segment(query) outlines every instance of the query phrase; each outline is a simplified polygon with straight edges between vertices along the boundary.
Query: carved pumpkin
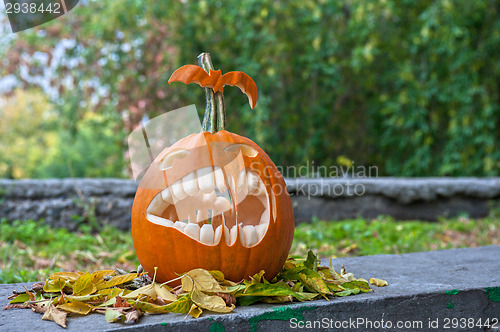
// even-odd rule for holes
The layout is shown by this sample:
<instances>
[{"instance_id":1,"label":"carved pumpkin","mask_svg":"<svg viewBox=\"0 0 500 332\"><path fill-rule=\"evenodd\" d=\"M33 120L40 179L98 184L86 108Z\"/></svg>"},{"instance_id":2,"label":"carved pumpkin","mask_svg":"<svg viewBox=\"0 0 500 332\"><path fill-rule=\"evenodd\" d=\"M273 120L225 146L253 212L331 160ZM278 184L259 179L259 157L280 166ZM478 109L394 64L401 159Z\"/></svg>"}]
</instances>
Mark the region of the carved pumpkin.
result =
<instances>
[{"instance_id":1,"label":"carved pumpkin","mask_svg":"<svg viewBox=\"0 0 500 332\"><path fill-rule=\"evenodd\" d=\"M213 87L207 87L205 91L207 96L207 107L202 132L183 138L157 156L143 177L136 194L132 210L132 231L134 246L139 260L145 271L152 273L157 266L156 280L163 282L176 278L180 274L195 268L222 271L228 280L239 281L263 270L268 281L274 277L281 269L288 255L293 238L294 221L291 203L283 178L270 158L259 146L249 139L224 130L225 116L221 89L214 94ZM212 69L208 53L200 55L200 63L207 70ZM256 101L257 88L251 92L250 102ZM217 99L217 114L214 106Z\"/></svg>"}]
</instances>

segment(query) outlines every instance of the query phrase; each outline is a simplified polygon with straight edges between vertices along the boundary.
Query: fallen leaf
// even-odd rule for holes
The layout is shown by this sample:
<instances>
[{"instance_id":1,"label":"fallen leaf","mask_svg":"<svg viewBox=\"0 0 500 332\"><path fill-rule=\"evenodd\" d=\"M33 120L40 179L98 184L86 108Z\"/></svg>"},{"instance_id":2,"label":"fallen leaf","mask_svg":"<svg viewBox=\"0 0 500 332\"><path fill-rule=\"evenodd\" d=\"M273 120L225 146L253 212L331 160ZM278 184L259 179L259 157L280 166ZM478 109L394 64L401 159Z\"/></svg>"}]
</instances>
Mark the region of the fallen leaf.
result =
<instances>
[{"instance_id":1,"label":"fallen leaf","mask_svg":"<svg viewBox=\"0 0 500 332\"><path fill-rule=\"evenodd\" d=\"M318 260L316 255L311 251L313 250L309 250L306 260L304 263L304 266L315 271L317 271Z\"/></svg>"},{"instance_id":2,"label":"fallen leaf","mask_svg":"<svg viewBox=\"0 0 500 332\"><path fill-rule=\"evenodd\" d=\"M123 322L125 319L125 315L119 311L108 308L105 313L105 318L108 323Z\"/></svg>"},{"instance_id":3,"label":"fallen leaf","mask_svg":"<svg viewBox=\"0 0 500 332\"><path fill-rule=\"evenodd\" d=\"M319 277L309 277L304 273L300 273L299 275L302 282L305 286L307 286L313 290L313 291L324 295L330 293L330 290L322 278L318 276Z\"/></svg>"},{"instance_id":4,"label":"fallen leaf","mask_svg":"<svg viewBox=\"0 0 500 332\"><path fill-rule=\"evenodd\" d=\"M235 305L236 303L236 298L233 294L225 293L214 293L214 295L220 296L225 302L227 306Z\"/></svg>"},{"instance_id":5,"label":"fallen leaf","mask_svg":"<svg viewBox=\"0 0 500 332\"><path fill-rule=\"evenodd\" d=\"M185 274L181 279L182 285L182 290L186 292L191 292L193 289L193 287L201 291L210 292L227 292L227 288L220 285L216 279L207 270L201 269L193 269Z\"/></svg>"},{"instance_id":6,"label":"fallen leaf","mask_svg":"<svg viewBox=\"0 0 500 332\"><path fill-rule=\"evenodd\" d=\"M130 307L130 304L125 300L121 297L120 296L116 296L115 299L116 300L113 306L114 307Z\"/></svg>"},{"instance_id":7,"label":"fallen leaf","mask_svg":"<svg viewBox=\"0 0 500 332\"><path fill-rule=\"evenodd\" d=\"M96 284L95 286L92 282L93 278L91 274L88 272L79 277L75 282L73 286L73 295L76 296L83 296L91 294L97 291Z\"/></svg>"},{"instance_id":8,"label":"fallen leaf","mask_svg":"<svg viewBox=\"0 0 500 332\"><path fill-rule=\"evenodd\" d=\"M369 280L370 284L374 285L378 287L381 287L388 286L388 282L385 280L377 278L370 278Z\"/></svg>"},{"instance_id":9,"label":"fallen leaf","mask_svg":"<svg viewBox=\"0 0 500 332\"><path fill-rule=\"evenodd\" d=\"M44 284L43 291L48 292L61 292L64 287L65 287L66 283L67 282L63 279L57 279L55 280L49 280Z\"/></svg>"},{"instance_id":10,"label":"fallen leaf","mask_svg":"<svg viewBox=\"0 0 500 332\"><path fill-rule=\"evenodd\" d=\"M22 303L23 303L30 300L30 298L28 294L27 293L23 293L18 295L9 302L9 304Z\"/></svg>"},{"instance_id":11,"label":"fallen leaf","mask_svg":"<svg viewBox=\"0 0 500 332\"><path fill-rule=\"evenodd\" d=\"M219 296L213 295L209 295L195 288L191 295L191 299L194 303L200 307L214 312L223 313L227 313L232 311L236 306L232 305L228 307L223 299Z\"/></svg>"},{"instance_id":12,"label":"fallen leaf","mask_svg":"<svg viewBox=\"0 0 500 332\"><path fill-rule=\"evenodd\" d=\"M188 313L190 315L194 318L198 318L201 314L202 313L202 309L195 304L192 304L192 305Z\"/></svg>"},{"instance_id":13,"label":"fallen leaf","mask_svg":"<svg viewBox=\"0 0 500 332\"><path fill-rule=\"evenodd\" d=\"M57 272L52 274L51 274L48 279L55 280L60 279L67 280L71 282L73 282L77 280L83 273L84 272Z\"/></svg>"},{"instance_id":14,"label":"fallen leaf","mask_svg":"<svg viewBox=\"0 0 500 332\"><path fill-rule=\"evenodd\" d=\"M54 305L50 304L48 308L42 317L42 320L48 320L53 321L59 325L65 328L66 328L66 321L67 313L64 311L57 309Z\"/></svg>"},{"instance_id":15,"label":"fallen leaf","mask_svg":"<svg viewBox=\"0 0 500 332\"><path fill-rule=\"evenodd\" d=\"M133 324L137 323L139 319L142 315L142 312L138 310L133 310L131 311L126 313L125 316L125 323L129 324Z\"/></svg>"},{"instance_id":16,"label":"fallen leaf","mask_svg":"<svg viewBox=\"0 0 500 332\"><path fill-rule=\"evenodd\" d=\"M122 297L127 298L134 299L141 295L145 295L149 297L154 300L156 300L156 297L159 296L165 301L173 302L177 300L177 297L169 291L168 291L166 287L154 283L147 285L142 287Z\"/></svg>"},{"instance_id":17,"label":"fallen leaf","mask_svg":"<svg viewBox=\"0 0 500 332\"><path fill-rule=\"evenodd\" d=\"M356 280L351 281L347 282L341 285L345 288L349 288L353 289L356 288L360 290L362 292L369 292L373 291L370 287L368 283L368 282Z\"/></svg>"},{"instance_id":18,"label":"fallen leaf","mask_svg":"<svg viewBox=\"0 0 500 332\"><path fill-rule=\"evenodd\" d=\"M5 306L4 305L3 310L13 309L15 308L24 309L29 308L26 305L22 304L9 304Z\"/></svg>"},{"instance_id":19,"label":"fallen leaf","mask_svg":"<svg viewBox=\"0 0 500 332\"><path fill-rule=\"evenodd\" d=\"M55 308L59 309L64 310L64 311L78 314L85 315L89 314L92 310L92 306L83 302L75 301L77 302L71 302L59 305Z\"/></svg>"},{"instance_id":20,"label":"fallen leaf","mask_svg":"<svg viewBox=\"0 0 500 332\"><path fill-rule=\"evenodd\" d=\"M138 277L143 274L134 273L130 273L128 274L120 275L116 276L104 283L97 286L98 291L99 290L112 287L123 284L132 280Z\"/></svg>"},{"instance_id":21,"label":"fallen leaf","mask_svg":"<svg viewBox=\"0 0 500 332\"><path fill-rule=\"evenodd\" d=\"M150 314L174 313L180 313L184 314L188 313L191 307L193 302L191 300L190 294L186 294L186 295L179 297L178 300L169 304L162 306L157 305L149 302L139 301L135 302L135 307L141 310Z\"/></svg>"}]
</instances>

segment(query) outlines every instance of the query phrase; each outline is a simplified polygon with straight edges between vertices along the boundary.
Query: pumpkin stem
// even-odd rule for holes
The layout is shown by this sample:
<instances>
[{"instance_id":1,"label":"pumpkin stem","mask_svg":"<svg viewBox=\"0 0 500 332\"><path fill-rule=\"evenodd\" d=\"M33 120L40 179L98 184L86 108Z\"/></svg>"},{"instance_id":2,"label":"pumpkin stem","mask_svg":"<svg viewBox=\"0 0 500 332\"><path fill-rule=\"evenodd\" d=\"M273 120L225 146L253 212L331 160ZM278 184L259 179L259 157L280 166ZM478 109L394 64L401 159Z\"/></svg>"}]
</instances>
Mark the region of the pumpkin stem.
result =
<instances>
[{"instance_id":1,"label":"pumpkin stem","mask_svg":"<svg viewBox=\"0 0 500 332\"><path fill-rule=\"evenodd\" d=\"M216 133L216 107L213 89L211 88L204 88L205 92L206 105L205 110L202 126L202 131L208 131L211 133ZM203 68L207 73L210 73L210 69L214 70L209 53L201 53L198 57L199 66Z\"/></svg>"},{"instance_id":2,"label":"pumpkin stem","mask_svg":"<svg viewBox=\"0 0 500 332\"><path fill-rule=\"evenodd\" d=\"M213 89L211 88L205 88L206 104L205 114L203 121L202 130L207 131L214 132L226 129L226 118L224 98L223 93L220 91L214 94ZM207 73L214 69L211 58L209 53L201 53L198 57L199 66L203 68Z\"/></svg>"}]
</instances>

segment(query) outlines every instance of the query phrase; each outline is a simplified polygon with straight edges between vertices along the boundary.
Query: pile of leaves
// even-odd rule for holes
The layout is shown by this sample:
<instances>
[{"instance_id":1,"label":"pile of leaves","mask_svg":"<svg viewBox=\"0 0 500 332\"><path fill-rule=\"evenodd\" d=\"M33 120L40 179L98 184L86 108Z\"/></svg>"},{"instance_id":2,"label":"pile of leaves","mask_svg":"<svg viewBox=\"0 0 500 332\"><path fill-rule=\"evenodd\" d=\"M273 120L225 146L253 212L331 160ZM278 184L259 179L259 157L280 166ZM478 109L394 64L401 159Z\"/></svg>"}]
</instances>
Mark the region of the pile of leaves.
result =
<instances>
[{"instance_id":1,"label":"pile of leaves","mask_svg":"<svg viewBox=\"0 0 500 332\"><path fill-rule=\"evenodd\" d=\"M317 257L310 250L306 259L299 260L291 258L287 260L281 272L269 283L264 277L264 270L238 283L226 280L222 272L194 269L170 281L160 284L143 273L136 271L129 273L119 270L103 270L92 272L60 272L50 275L46 281L33 284L32 289L14 292L9 298L10 302L4 309L19 308L29 308L36 312L43 313L42 319L52 321L65 328L67 314L87 315L93 313L103 313L107 321L111 323L115 322L136 323L144 313L151 314L179 313L198 318L204 310L219 313L230 313L237 305L246 306L256 302L279 303L298 301L306 301L322 298L328 299L337 296L344 296L373 291L370 287L370 283L377 286L387 286L387 281L373 278L368 281L361 278L357 279L342 266L339 274L334 269L330 260L330 267L319 266ZM172 288L167 284L181 281L179 286Z\"/></svg>"}]
</instances>

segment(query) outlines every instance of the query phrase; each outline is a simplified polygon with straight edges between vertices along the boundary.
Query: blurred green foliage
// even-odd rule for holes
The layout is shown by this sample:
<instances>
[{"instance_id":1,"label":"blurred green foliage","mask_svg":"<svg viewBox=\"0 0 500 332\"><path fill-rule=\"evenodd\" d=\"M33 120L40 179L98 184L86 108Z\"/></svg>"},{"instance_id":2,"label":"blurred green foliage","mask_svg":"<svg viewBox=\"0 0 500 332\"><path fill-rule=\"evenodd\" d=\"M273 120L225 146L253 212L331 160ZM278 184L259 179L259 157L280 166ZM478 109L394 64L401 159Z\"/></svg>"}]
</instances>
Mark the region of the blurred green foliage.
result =
<instances>
[{"instance_id":1,"label":"blurred green foliage","mask_svg":"<svg viewBox=\"0 0 500 332\"><path fill-rule=\"evenodd\" d=\"M82 129L79 123L87 111L97 112L107 119L124 120L129 131L147 114L151 117L178 107L196 103L199 111L203 111L203 90L194 85L166 84L170 74L181 65L196 62L196 56L203 51L210 52L215 66L223 71L242 70L254 78L259 88L259 102L253 111L237 88L225 89L229 130L250 137L263 147L278 166L302 165L309 161L326 166L339 165L338 158L354 160L354 165L379 166L379 175L406 176L495 176L500 171L500 0L456 0L430 1L389 0L373 1L358 0L286 1L257 0L249 1L159 1L117 0L110 1L89 1L76 7L71 13L36 30L19 33L6 59L16 65L16 57L27 50L50 53L61 39L75 40L75 44L65 50L65 61L57 64L58 74L73 77L73 84L56 83L60 92L57 105L68 110L59 112L73 138ZM78 140L81 144L70 145L59 157L88 152L72 163L75 173L87 175L122 174L109 164L103 168L102 159L122 160L118 150L103 148L94 153L106 135L91 124ZM64 165L45 168L53 176L65 176ZM35 69L39 65L34 61L29 64ZM16 75L15 65L9 72ZM124 117L111 116L118 112ZM27 176L41 176L36 172Z\"/></svg>"}]
</instances>

